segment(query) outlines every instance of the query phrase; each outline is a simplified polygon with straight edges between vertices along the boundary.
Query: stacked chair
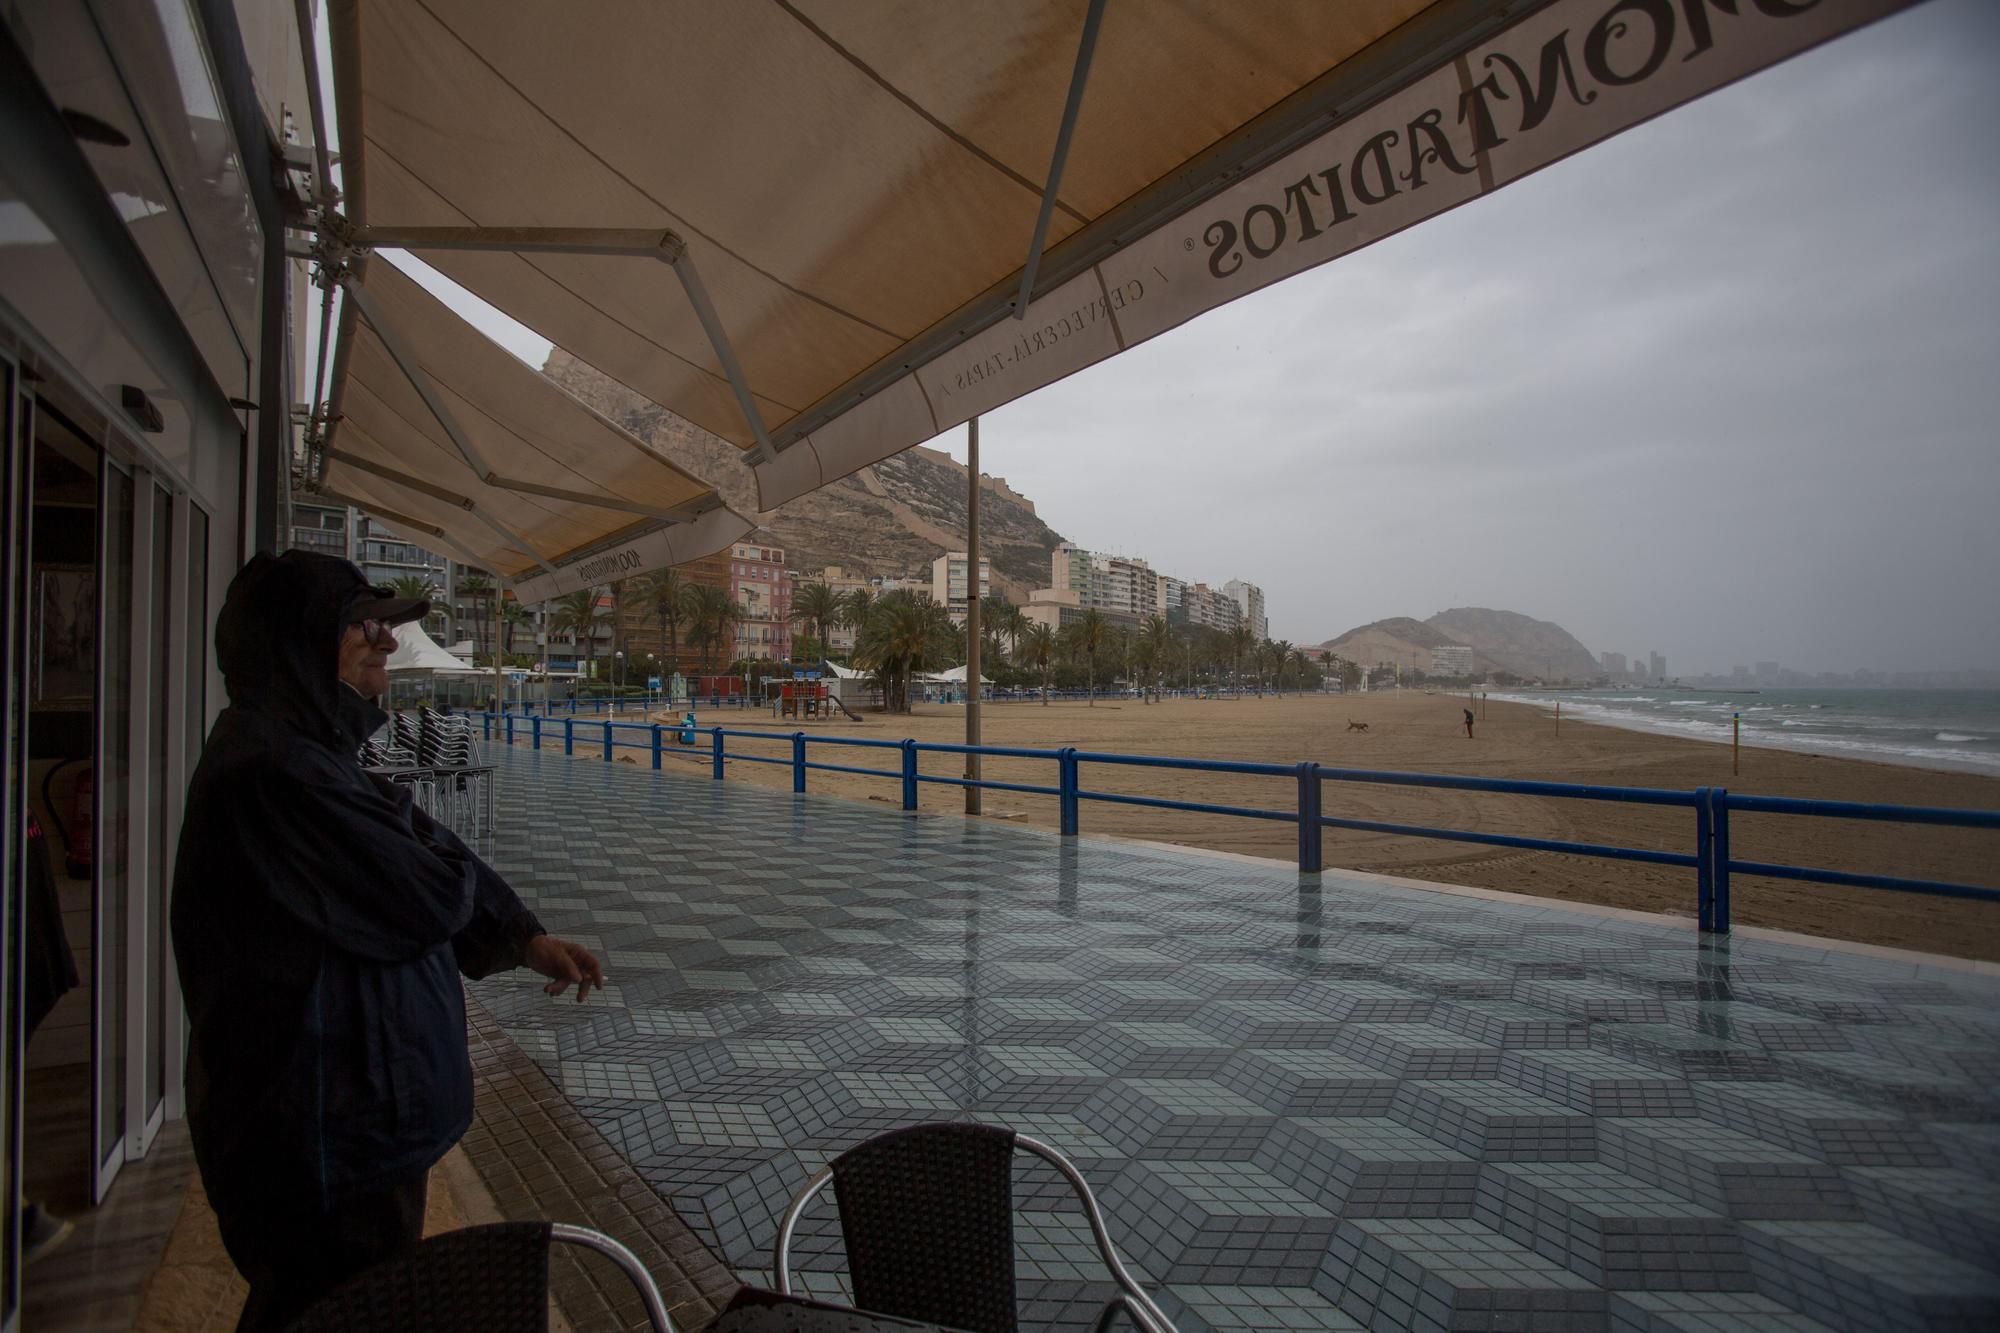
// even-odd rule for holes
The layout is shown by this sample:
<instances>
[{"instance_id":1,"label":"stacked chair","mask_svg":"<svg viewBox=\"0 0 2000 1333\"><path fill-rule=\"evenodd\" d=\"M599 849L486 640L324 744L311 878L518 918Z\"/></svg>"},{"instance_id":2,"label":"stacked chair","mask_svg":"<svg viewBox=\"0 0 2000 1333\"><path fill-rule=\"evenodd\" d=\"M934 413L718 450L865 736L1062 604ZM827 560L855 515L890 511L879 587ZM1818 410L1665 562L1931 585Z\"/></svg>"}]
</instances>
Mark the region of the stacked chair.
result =
<instances>
[{"instance_id":1,"label":"stacked chair","mask_svg":"<svg viewBox=\"0 0 2000 1333\"><path fill-rule=\"evenodd\" d=\"M492 765L484 763L467 716L440 713L425 705L416 713L394 713L388 725L362 745L357 756L364 768L410 790L416 804L438 823L453 830L466 844L488 851L497 820Z\"/></svg>"},{"instance_id":2,"label":"stacked chair","mask_svg":"<svg viewBox=\"0 0 2000 1333\"><path fill-rule=\"evenodd\" d=\"M492 765L483 763L477 742L473 738L469 719L465 715L443 714L424 704L413 727L417 734L419 762L437 775L441 812L433 814L470 844L482 847L489 842L495 827L495 794Z\"/></svg>"}]
</instances>

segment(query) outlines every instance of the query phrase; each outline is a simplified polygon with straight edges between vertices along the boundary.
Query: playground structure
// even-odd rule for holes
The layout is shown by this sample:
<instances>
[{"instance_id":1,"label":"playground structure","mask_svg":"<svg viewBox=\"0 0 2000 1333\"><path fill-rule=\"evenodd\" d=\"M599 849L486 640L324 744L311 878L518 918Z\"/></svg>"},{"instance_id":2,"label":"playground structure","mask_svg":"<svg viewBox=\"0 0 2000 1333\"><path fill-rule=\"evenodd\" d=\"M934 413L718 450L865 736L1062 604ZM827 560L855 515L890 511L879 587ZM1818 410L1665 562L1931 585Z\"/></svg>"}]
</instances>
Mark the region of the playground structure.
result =
<instances>
[{"instance_id":1,"label":"playground structure","mask_svg":"<svg viewBox=\"0 0 2000 1333\"><path fill-rule=\"evenodd\" d=\"M769 677L763 683L767 700L777 718L807 721L831 720L837 713L859 722L862 717L841 697L840 680L822 677L818 671L794 673L792 678Z\"/></svg>"}]
</instances>

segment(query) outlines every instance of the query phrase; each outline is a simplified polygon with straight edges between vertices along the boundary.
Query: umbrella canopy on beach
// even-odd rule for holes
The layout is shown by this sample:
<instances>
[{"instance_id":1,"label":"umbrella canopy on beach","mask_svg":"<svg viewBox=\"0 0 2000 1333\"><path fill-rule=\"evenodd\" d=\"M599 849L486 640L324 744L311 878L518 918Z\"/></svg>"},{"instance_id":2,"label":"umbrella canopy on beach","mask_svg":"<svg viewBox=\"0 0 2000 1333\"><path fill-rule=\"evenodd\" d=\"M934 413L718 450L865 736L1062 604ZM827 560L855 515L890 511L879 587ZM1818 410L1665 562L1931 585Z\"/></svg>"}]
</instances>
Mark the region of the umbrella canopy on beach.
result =
<instances>
[{"instance_id":1,"label":"umbrella canopy on beach","mask_svg":"<svg viewBox=\"0 0 2000 1333\"><path fill-rule=\"evenodd\" d=\"M980 6L793 0L732 4L590 1L558 10L463 1L333 0L330 12L347 220L359 245L402 246L559 347L743 451L768 510L1242 296L1495 190L1636 123L1910 3L1906 0L1683 4L1662 0L1267 0L1263 2L1035 0Z\"/></svg>"}]
</instances>

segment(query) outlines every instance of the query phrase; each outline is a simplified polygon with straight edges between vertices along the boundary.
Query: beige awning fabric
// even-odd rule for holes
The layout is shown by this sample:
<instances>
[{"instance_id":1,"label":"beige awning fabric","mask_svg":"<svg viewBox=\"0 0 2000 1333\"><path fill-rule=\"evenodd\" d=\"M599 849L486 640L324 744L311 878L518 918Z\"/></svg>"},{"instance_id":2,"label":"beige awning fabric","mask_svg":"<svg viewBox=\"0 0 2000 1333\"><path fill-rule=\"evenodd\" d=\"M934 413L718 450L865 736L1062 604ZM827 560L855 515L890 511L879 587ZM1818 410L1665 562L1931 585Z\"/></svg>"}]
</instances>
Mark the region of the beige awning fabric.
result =
<instances>
[{"instance_id":1,"label":"beige awning fabric","mask_svg":"<svg viewBox=\"0 0 2000 1333\"><path fill-rule=\"evenodd\" d=\"M336 400L319 456L318 485L418 534L448 536L462 557L527 587L586 584L581 570L568 577L566 562L645 539L690 560L722 549L749 530L750 521L724 507L713 489L500 348L388 261L376 256L349 279L336 353Z\"/></svg>"},{"instance_id":2,"label":"beige awning fabric","mask_svg":"<svg viewBox=\"0 0 2000 1333\"><path fill-rule=\"evenodd\" d=\"M1496 189L1617 131L1911 2L1881 0L1107 0L1024 320L1012 318L1086 23L1087 0L944 6L924 0L583 0L560 9L472 0L333 0L331 23L349 217L377 244L407 244L472 291L617 380L750 453L767 510L1245 294ZM510 248L540 233L556 248Z\"/></svg>"}]
</instances>

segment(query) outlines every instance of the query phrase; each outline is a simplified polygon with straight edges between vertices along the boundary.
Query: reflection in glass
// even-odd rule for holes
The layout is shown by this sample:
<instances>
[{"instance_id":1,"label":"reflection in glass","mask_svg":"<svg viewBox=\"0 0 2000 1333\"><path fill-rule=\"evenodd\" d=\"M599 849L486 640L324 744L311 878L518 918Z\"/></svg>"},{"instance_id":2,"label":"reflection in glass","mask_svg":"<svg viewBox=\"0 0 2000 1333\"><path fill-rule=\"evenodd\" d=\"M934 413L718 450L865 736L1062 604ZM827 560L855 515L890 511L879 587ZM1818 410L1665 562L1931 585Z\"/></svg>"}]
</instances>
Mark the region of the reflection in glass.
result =
<instances>
[{"instance_id":1,"label":"reflection in glass","mask_svg":"<svg viewBox=\"0 0 2000 1333\"><path fill-rule=\"evenodd\" d=\"M98 1165L108 1162L126 1124L130 756L133 563L132 536L136 498L133 477L107 462L103 464L104 483L101 536L99 645L98 756L95 779L96 807L95 985L98 1094L96 1100Z\"/></svg>"}]
</instances>

